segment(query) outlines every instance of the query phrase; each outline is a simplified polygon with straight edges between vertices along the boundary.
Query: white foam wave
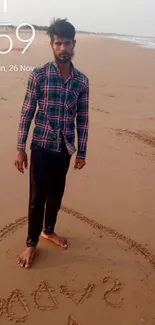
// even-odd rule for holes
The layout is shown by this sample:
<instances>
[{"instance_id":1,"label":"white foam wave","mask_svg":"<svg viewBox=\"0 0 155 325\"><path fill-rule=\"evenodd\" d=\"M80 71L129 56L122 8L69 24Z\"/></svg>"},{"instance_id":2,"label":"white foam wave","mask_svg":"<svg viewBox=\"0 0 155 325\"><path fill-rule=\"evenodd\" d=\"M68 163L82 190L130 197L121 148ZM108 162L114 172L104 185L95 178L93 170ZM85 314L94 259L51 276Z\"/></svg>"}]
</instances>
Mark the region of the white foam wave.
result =
<instances>
[{"instance_id":1,"label":"white foam wave","mask_svg":"<svg viewBox=\"0 0 155 325\"><path fill-rule=\"evenodd\" d=\"M155 49L155 37L142 37L126 36L115 35L106 36L109 38L117 39L119 40L133 43L141 47L149 48L154 49Z\"/></svg>"}]
</instances>

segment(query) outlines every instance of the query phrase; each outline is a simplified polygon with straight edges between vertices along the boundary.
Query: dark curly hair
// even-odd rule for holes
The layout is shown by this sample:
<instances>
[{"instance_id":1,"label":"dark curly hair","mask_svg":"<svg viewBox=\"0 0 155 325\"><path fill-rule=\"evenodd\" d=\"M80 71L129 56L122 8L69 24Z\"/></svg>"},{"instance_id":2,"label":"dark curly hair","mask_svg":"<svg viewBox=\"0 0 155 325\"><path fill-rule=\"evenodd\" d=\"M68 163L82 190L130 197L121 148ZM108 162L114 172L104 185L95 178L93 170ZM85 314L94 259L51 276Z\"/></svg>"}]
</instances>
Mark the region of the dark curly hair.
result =
<instances>
[{"instance_id":1,"label":"dark curly hair","mask_svg":"<svg viewBox=\"0 0 155 325\"><path fill-rule=\"evenodd\" d=\"M54 35L61 36L59 37L67 38L73 40L75 36L76 30L75 32L75 28L69 21L68 23L67 18L63 19L57 18L59 19L54 19L50 25L47 31L47 33L52 41L53 39L54 41Z\"/></svg>"}]
</instances>

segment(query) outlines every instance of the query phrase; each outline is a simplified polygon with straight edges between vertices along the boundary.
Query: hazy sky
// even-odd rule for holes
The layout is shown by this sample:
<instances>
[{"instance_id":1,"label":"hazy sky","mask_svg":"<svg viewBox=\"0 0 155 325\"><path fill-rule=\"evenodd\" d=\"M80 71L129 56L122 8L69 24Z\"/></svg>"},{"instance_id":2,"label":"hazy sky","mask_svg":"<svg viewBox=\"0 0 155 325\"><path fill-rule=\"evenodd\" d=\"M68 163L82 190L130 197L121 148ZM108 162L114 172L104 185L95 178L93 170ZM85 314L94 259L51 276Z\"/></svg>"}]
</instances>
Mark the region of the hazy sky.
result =
<instances>
[{"instance_id":1,"label":"hazy sky","mask_svg":"<svg viewBox=\"0 0 155 325\"><path fill-rule=\"evenodd\" d=\"M155 0L0 0L0 22L9 22L13 24L26 23L30 23L42 25L49 25L52 18L57 17L63 18L66 17L75 25L76 29L99 32L112 32L148 36L155 36ZM7 1L7 13L3 13L3 1Z\"/></svg>"}]
</instances>

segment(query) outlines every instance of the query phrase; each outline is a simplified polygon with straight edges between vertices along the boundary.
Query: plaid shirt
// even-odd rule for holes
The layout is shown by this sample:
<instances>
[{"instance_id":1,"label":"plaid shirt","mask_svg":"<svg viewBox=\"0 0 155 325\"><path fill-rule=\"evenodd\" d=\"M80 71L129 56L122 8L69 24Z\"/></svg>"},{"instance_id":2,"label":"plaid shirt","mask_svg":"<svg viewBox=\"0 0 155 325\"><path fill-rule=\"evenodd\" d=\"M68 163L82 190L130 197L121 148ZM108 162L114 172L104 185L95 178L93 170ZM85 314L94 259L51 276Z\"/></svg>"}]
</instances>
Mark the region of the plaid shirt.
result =
<instances>
[{"instance_id":1,"label":"plaid shirt","mask_svg":"<svg viewBox=\"0 0 155 325\"><path fill-rule=\"evenodd\" d=\"M33 144L45 149L53 151L60 152L61 148L62 138L64 139L69 154L73 154L77 150L77 157L82 158L86 157L88 134L89 87L89 82L87 77L74 67L71 62L72 69L71 74L65 82L63 79L59 69L55 61L53 62L49 62L42 66L34 69L30 74L28 79L27 88L21 112L19 126L18 135L17 150L25 150L27 138L31 122L36 111L35 122L32 139L31 148ZM75 123L76 121L77 139L78 139L77 143L78 149L75 148ZM37 103L38 105L38 109L36 113Z\"/></svg>"}]
</instances>

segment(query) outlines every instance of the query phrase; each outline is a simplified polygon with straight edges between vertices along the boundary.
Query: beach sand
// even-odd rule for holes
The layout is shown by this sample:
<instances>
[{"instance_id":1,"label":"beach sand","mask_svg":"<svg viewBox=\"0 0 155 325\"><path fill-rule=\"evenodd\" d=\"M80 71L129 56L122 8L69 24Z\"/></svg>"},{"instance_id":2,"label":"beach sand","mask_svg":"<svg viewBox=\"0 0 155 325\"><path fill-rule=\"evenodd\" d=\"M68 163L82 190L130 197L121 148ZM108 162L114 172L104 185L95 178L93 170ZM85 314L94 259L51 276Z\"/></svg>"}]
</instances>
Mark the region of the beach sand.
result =
<instances>
[{"instance_id":1,"label":"beach sand","mask_svg":"<svg viewBox=\"0 0 155 325\"><path fill-rule=\"evenodd\" d=\"M128 325L155 324L154 302L155 298L155 241L154 237L155 221L155 202L154 197L155 171L155 109L154 89L155 83L155 51L137 47L135 45L94 35L78 35L74 61L75 66L90 78L90 125L87 164L82 171L74 171L75 154L72 158L65 191L56 229L58 233L68 237L69 247L66 251L41 238L33 267L29 270L22 269L15 261L24 248L27 231L27 222L29 174L28 169L22 176L14 166L19 118L29 73L31 69L54 59L48 37L42 32L37 32L35 39L25 54L21 54L24 44L16 40L13 32L10 32L14 42L14 49L8 55L1 55L0 72L0 109L1 113L0 132L0 157L1 163L0 176L1 183L0 253L1 257L0 270L0 324L9 325L11 321L32 324L84 325L119 324ZM28 157L31 153L29 148L33 127L32 123L27 144ZM21 66L27 66L27 71L21 71ZM22 32L25 38L29 37L28 32ZM7 42L3 41L3 48L7 48Z\"/></svg>"}]
</instances>

